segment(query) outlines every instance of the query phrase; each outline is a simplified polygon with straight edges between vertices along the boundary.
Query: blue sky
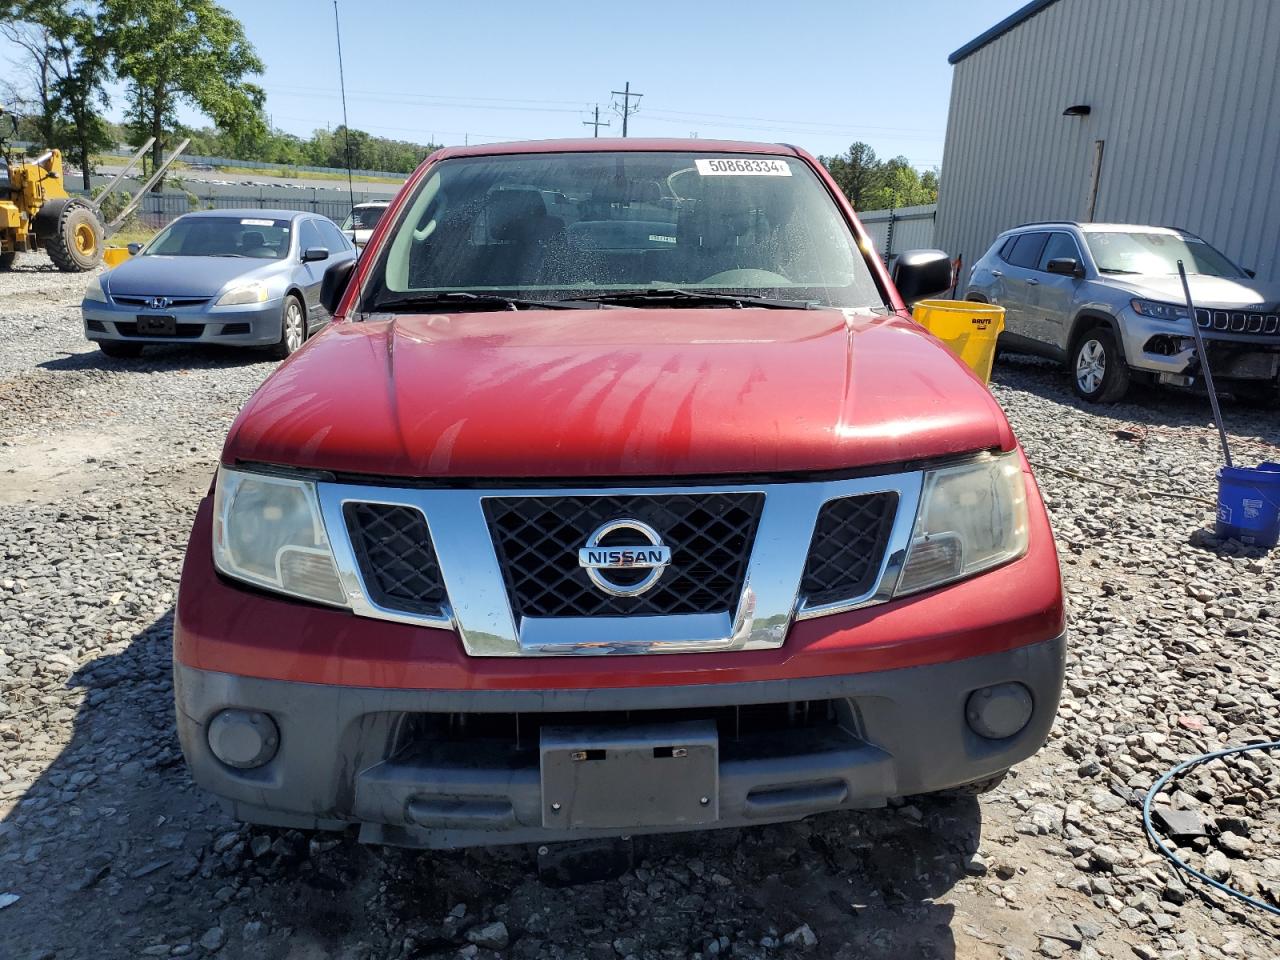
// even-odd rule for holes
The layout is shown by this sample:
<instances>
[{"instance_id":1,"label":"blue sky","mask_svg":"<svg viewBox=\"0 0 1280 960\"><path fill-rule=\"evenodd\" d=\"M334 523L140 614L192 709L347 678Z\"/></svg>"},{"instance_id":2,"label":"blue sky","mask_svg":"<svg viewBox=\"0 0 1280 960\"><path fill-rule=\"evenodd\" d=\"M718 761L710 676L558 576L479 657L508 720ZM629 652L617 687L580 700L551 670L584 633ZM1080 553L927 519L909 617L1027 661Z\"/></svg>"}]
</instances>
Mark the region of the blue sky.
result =
<instances>
[{"instance_id":1,"label":"blue sky","mask_svg":"<svg viewBox=\"0 0 1280 960\"><path fill-rule=\"evenodd\" d=\"M610 125L601 136L620 134L620 119L609 110L612 91L627 82L644 95L628 129L632 136L690 136L790 142L818 153L838 153L855 140L867 141L882 156L904 155L919 167L941 162L951 75L946 55L1020 6L1023 0L737 0L660 0L614 5L563 0L553 2L382 0L339 0L351 126L398 139L452 143L589 135L592 129L582 124L597 101ZM222 0L241 21L266 65L267 111L276 127L298 134L341 122L331 0ZM124 99L117 94L111 113L118 120Z\"/></svg>"}]
</instances>

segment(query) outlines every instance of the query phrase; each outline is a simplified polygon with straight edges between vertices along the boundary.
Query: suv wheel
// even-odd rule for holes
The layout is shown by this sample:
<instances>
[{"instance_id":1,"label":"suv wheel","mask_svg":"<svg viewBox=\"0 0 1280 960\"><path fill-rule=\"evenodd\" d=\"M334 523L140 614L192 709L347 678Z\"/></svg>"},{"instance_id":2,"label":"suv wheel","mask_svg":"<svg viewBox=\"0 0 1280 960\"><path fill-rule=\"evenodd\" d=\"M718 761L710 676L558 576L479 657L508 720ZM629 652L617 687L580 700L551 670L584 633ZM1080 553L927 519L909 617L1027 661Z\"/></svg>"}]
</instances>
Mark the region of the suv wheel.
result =
<instances>
[{"instance_id":1,"label":"suv wheel","mask_svg":"<svg viewBox=\"0 0 1280 960\"><path fill-rule=\"evenodd\" d=\"M1073 387L1078 396L1090 402L1113 403L1123 398L1129 387L1129 370L1112 332L1107 327L1096 327L1085 332L1077 340L1070 356L1070 368L1073 379Z\"/></svg>"}]
</instances>

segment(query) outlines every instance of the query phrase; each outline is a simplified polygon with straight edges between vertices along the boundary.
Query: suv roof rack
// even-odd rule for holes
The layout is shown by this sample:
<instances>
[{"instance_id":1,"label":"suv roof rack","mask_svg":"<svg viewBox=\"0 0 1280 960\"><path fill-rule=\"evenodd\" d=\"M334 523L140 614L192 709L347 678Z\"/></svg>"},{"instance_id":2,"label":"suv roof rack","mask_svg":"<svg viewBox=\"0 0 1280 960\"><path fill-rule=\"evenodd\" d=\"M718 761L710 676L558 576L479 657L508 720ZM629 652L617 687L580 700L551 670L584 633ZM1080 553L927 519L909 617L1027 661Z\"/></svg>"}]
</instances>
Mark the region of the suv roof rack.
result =
<instances>
[{"instance_id":1,"label":"suv roof rack","mask_svg":"<svg viewBox=\"0 0 1280 960\"><path fill-rule=\"evenodd\" d=\"M1070 220L1050 220L1046 221L1033 221L1019 224L1013 227L1006 229L1010 230L1019 229L1032 226L1057 225L1067 225L1079 227L1081 225L1078 221Z\"/></svg>"}]
</instances>

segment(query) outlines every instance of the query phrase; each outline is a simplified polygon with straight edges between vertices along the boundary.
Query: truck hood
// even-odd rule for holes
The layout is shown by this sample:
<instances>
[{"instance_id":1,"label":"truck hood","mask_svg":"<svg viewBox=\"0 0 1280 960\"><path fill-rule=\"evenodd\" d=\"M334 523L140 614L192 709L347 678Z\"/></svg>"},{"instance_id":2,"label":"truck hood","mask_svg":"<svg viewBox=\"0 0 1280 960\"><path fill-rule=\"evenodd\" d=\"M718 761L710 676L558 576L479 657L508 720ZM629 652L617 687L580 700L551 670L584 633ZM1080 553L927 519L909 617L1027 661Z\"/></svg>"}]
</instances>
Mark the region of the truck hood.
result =
<instances>
[{"instance_id":1,"label":"truck hood","mask_svg":"<svg viewBox=\"0 0 1280 960\"><path fill-rule=\"evenodd\" d=\"M279 368L257 391L235 421L223 452L223 463L256 462L370 475L466 478L651 477L841 470L1015 445L1007 420L987 389L937 341L908 319L834 310L792 311L714 308L495 312L416 316L334 325Z\"/></svg>"},{"instance_id":2,"label":"truck hood","mask_svg":"<svg viewBox=\"0 0 1280 960\"><path fill-rule=\"evenodd\" d=\"M1280 285L1247 279L1232 279L1200 275L1188 275L1188 283L1193 301L1198 306L1223 309L1246 307L1264 308L1271 311L1280 307ZM1182 304L1186 301L1179 276L1154 275L1128 276L1107 276L1108 281L1140 297L1152 300Z\"/></svg>"},{"instance_id":3,"label":"truck hood","mask_svg":"<svg viewBox=\"0 0 1280 960\"><path fill-rule=\"evenodd\" d=\"M113 296L213 297L231 281L260 279L276 270L283 261L230 257L144 255L128 259L102 276L108 291Z\"/></svg>"}]
</instances>

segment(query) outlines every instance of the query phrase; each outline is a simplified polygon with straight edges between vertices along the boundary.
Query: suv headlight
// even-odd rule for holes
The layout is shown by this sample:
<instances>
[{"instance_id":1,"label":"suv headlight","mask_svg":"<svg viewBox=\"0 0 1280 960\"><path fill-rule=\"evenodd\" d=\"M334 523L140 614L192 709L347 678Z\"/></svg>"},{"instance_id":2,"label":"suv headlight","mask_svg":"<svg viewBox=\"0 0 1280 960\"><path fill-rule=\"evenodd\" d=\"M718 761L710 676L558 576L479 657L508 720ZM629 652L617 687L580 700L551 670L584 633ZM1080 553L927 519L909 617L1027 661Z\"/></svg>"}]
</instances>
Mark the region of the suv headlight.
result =
<instances>
[{"instance_id":1,"label":"suv headlight","mask_svg":"<svg viewBox=\"0 0 1280 960\"><path fill-rule=\"evenodd\" d=\"M213 546L215 568L227 576L285 594L333 605L348 606L321 515L314 482L220 468L215 488Z\"/></svg>"},{"instance_id":2,"label":"suv headlight","mask_svg":"<svg viewBox=\"0 0 1280 960\"><path fill-rule=\"evenodd\" d=\"M94 277L87 283L82 300L88 301L108 303L108 298L102 286L100 277Z\"/></svg>"},{"instance_id":3,"label":"suv headlight","mask_svg":"<svg viewBox=\"0 0 1280 960\"><path fill-rule=\"evenodd\" d=\"M233 287L220 296L215 305L239 305L266 302L268 298L268 292L265 284L258 282L253 282Z\"/></svg>"},{"instance_id":4,"label":"suv headlight","mask_svg":"<svg viewBox=\"0 0 1280 960\"><path fill-rule=\"evenodd\" d=\"M1186 319L1188 315L1185 305L1172 304L1135 298L1130 301L1131 308L1137 313L1143 316L1170 322Z\"/></svg>"},{"instance_id":5,"label":"suv headlight","mask_svg":"<svg viewBox=\"0 0 1280 960\"><path fill-rule=\"evenodd\" d=\"M927 590L987 570L1023 555L1028 547L1028 521L1026 483L1016 451L970 464L931 471L925 475L913 536L895 596Z\"/></svg>"}]
</instances>

